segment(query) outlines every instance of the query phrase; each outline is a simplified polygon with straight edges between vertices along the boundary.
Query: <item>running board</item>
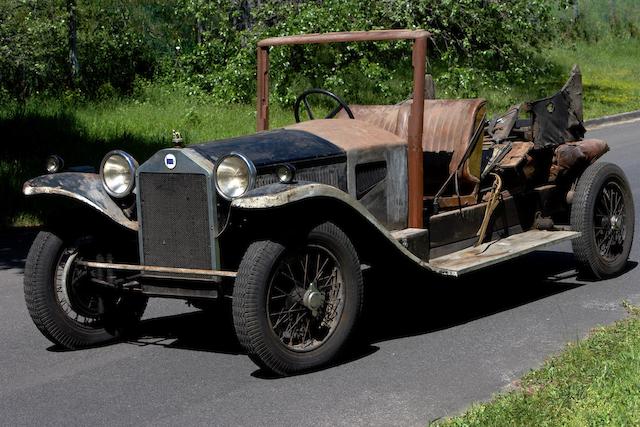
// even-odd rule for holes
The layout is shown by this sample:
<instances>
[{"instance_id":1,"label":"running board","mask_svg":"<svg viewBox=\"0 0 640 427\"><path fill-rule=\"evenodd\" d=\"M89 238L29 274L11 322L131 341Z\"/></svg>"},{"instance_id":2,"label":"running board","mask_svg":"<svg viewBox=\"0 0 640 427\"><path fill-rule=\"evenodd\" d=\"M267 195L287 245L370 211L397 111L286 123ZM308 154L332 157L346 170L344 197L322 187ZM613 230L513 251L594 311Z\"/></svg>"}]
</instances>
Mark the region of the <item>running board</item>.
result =
<instances>
[{"instance_id":1,"label":"running board","mask_svg":"<svg viewBox=\"0 0 640 427\"><path fill-rule=\"evenodd\" d=\"M435 272L449 276L457 276L509 260L547 246L578 237L581 233L574 231L559 231L532 230L513 235L506 238L492 241L475 247L471 247L446 255L431 260L427 263Z\"/></svg>"}]
</instances>

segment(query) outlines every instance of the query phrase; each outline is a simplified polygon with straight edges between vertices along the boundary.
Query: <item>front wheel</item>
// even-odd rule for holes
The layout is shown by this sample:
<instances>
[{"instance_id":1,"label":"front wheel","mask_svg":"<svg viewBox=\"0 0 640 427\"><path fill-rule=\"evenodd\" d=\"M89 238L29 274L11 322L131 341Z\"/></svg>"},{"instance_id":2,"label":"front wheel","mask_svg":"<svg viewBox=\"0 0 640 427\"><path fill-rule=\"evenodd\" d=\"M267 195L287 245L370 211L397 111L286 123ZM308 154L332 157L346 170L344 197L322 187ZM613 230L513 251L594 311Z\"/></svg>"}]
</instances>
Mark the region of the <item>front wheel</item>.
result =
<instances>
[{"instance_id":1,"label":"front wheel","mask_svg":"<svg viewBox=\"0 0 640 427\"><path fill-rule=\"evenodd\" d=\"M599 162L588 167L579 179L571 209L571 224L573 229L581 232L581 236L573 240L573 249L580 271L597 278L603 278L621 273L625 268L631 248L634 232L634 206L631 192L624 172L615 164Z\"/></svg>"},{"instance_id":2,"label":"front wheel","mask_svg":"<svg viewBox=\"0 0 640 427\"><path fill-rule=\"evenodd\" d=\"M136 295L122 295L108 289L100 289L93 284L87 270L77 265L77 261L90 253L92 258L96 253L94 241L89 237L67 239L55 233L49 232L40 232L33 243L26 261L24 281L25 300L30 315L37 328L52 342L69 349L75 349L99 344L110 340L122 334L128 328L140 320L147 303L147 297Z\"/></svg>"},{"instance_id":3,"label":"front wheel","mask_svg":"<svg viewBox=\"0 0 640 427\"><path fill-rule=\"evenodd\" d=\"M234 288L233 301L233 311L234 325L239 341L257 365L282 375L293 374L317 368L334 360L345 347L356 326L362 307L363 283L360 265L356 251L346 234L332 223L325 223L312 230L302 243L286 245L272 240L253 242L247 250L240 265Z\"/></svg>"}]
</instances>

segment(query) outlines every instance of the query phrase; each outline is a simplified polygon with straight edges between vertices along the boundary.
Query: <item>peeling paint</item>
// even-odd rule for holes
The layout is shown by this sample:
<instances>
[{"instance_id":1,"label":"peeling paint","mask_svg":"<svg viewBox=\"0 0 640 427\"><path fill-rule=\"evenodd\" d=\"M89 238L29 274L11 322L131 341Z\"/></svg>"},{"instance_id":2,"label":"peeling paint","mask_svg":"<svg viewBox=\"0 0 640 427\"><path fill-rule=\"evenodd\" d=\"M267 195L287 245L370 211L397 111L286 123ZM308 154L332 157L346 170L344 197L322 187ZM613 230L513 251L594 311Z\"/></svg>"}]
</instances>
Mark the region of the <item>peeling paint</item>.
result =
<instances>
[{"instance_id":1,"label":"peeling paint","mask_svg":"<svg viewBox=\"0 0 640 427\"><path fill-rule=\"evenodd\" d=\"M26 196L43 195L58 195L71 198L81 202L110 218L115 222L131 230L138 231L138 223L127 218L123 212L105 191L100 178L98 174L88 173L67 172L40 176L27 181L23 186L23 192Z\"/></svg>"}]
</instances>

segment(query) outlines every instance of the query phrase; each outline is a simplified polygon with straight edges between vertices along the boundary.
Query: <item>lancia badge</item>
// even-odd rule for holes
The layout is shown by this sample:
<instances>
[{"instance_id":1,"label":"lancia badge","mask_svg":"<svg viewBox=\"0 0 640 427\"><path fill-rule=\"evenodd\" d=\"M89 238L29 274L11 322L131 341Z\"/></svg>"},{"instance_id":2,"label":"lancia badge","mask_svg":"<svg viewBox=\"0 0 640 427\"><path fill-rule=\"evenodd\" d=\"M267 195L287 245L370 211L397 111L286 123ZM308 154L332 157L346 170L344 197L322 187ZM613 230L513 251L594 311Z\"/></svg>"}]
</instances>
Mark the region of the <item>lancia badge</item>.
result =
<instances>
[{"instance_id":1,"label":"lancia badge","mask_svg":"<svg viewBox=\"0 0 640 427\"><path fill-rule=\"evenodd\" d=\"M166 167L171 170L175 168L176 166L176 159L175 155L171 154L167 154L164 158L164 162Z\"/></svg>"}]
</instances>

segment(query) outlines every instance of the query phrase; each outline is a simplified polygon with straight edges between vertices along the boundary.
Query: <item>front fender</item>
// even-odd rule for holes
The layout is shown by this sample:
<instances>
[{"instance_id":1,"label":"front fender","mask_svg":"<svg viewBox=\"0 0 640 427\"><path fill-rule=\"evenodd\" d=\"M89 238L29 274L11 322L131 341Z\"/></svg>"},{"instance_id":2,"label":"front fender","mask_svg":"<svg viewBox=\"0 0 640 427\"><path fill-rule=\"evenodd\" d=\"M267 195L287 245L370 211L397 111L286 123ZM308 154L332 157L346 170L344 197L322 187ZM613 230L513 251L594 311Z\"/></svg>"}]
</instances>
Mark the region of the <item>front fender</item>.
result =
<instances>
[{"instance_id":1,"label":"front fender","mask_svg":"<svg viewBox=\"0 0 640 427\"><path fill-rule=\"evenodd\" d=\"M231 204L231 208L248 210L265 209L283 207L290 203L319 199L330 199L341 203L347 206L362 219L371 225L398 250L408 258L425 269L432 271L439 271L412 253L406 248L358 201L348 194L334 187L325 184L304 182L293 184L273 184L261 187L251 191L241 197L234 199Z\"/></svg>"},{"instance_id":2,"label":"front fender","mask_svg":"<svg viewBox=\"0 0 640 427\"><path fill-rule=\"evenodd\" d=\"M137 221L133 221L126 216L121 209L105 191L100 178L98 174L88 173L66 172L40 176L32 179L26 182L23 187L23 192L26 196L41 195L58 195L71 198L85 204L126 228L136 231L138 230L138 225Z\"/></svg>"}]
</instances>

